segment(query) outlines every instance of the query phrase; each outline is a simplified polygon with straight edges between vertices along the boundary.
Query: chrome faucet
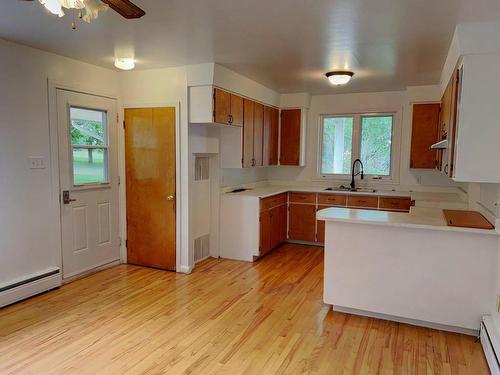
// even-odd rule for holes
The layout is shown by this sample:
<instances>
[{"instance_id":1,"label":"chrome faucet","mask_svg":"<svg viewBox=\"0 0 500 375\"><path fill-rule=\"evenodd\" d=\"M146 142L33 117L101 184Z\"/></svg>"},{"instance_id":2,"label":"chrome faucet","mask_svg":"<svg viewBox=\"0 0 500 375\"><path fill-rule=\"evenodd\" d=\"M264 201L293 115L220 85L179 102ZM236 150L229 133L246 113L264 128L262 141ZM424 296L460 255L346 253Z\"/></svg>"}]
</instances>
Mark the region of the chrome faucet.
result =
<instances>
[{"instance_id":1,"label":"chrome faucet","mask_svg":"<svg viewBox=\"0 0 500 375\"><path fill-rule=\"evenodd\" d=\"M364 178L364 169L362 161L359 159L357 159L353 161L351 176L351 180L350 187L351 185L351 190L354 190L355 188L355 176L360 175L362 181ZM355 174L355 169L356 163L359 163L360 165L360 170L356 173Z\"/></svg>"}]
</instances>

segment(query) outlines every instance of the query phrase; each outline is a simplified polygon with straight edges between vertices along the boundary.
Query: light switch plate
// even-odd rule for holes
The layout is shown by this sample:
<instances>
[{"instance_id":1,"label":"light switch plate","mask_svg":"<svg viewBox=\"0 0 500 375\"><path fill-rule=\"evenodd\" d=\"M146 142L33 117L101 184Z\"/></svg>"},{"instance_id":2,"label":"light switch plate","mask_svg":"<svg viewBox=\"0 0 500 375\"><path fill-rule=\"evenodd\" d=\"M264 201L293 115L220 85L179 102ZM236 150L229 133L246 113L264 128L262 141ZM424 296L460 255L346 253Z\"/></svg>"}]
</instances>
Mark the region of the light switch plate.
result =
<instances>
[{"instance_id":1,"label":"light switch plate","mask_svg":"<svg viewBox=\"0 0 500 375\"><path fill-rule=\"evenodd\" d=\"M32 169L45 169L46 167L46 159L43 157L29 157L29 168Z\"/></svg>"}]
</instances>

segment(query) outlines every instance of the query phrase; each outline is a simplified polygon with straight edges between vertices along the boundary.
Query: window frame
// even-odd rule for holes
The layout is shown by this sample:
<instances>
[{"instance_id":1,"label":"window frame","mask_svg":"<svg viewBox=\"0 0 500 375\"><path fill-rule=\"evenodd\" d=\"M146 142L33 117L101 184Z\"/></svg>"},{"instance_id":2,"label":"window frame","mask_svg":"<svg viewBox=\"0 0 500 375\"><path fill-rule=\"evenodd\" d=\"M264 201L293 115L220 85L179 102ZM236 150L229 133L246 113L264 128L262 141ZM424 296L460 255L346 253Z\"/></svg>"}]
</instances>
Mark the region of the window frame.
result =
<instances>
[{"instance_id":1,"label":"window frame","mask_svg":"<svg viewBox=\"0 0 500 375\"><path fill-rule=\"evenodd\" d=\"M68 130L69 146L70 178L72 190L79 190L92 189L98 187L109 187L111 183L110 180L109 151L110 147L109 142L109 116L108 111L100 108L96 108L84 107L70 104L68 107ZM71 134L72 128L73 126L71 116L71 108L101 112L103 115L103 127L104 141L102 145L97 145L73 144ZM78 184L75 183L74 168L74 158L73 154L75 149L84 149L103 150L104 152L103 160L104 168L104 173L105 179L101 182L93 182Z\"/></svg>"},{"instance_id":2,"label":"window frame","mask_svg":"<svg viewBox=\"0 0 500 375\"><path fill-rule=\"evenodd\" d=\"M381 175L365 174L365 179L372 183L378 182L393 183L399 183L399 166L400 136L399 114L398 111L391 110L387 111L364 112L333 114L323 114L319 116L318 133L317 172L318 179L323 180L342 180L351 181L351 174L322 173L323 138L324 126L324 120L330 118L337 118L352 117L353 119L351 163L361 156L361 149L362 129L361 125L363 117L377 117L392 116L391 152L390 169L390 175Z\"/></svg>"}]
</instances>

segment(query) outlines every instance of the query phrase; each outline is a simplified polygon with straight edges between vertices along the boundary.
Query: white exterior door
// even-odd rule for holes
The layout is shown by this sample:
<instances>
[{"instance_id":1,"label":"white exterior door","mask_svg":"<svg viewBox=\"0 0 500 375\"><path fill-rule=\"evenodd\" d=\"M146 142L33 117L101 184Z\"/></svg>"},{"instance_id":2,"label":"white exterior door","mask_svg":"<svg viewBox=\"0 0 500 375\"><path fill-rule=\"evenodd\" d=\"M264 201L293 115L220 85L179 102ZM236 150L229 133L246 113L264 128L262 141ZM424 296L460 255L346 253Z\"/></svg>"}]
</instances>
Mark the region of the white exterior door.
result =
<instances>
[{"instance_id":1,"label":"white exterior door","mask_svg":"<svg viewBox=\"0 0 500 375\"><path fill-rule=\"evenodd\" d=\"M57 94L57 116L58 128L61 212L63 278L68 278L120 259L119 241L118 178L117 147L117 100L58 89Z\"/></svg>"}]
</instances>

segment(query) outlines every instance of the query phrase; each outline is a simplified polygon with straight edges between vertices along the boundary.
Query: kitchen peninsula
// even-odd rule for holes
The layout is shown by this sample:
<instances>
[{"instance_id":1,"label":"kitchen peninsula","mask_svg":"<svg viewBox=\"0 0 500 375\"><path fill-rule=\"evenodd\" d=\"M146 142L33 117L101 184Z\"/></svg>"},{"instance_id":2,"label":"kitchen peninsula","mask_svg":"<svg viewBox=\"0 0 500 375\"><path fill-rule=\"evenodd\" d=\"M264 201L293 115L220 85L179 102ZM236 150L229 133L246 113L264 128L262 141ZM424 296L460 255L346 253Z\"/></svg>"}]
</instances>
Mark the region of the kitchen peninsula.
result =
<instances>
[{"instance_id":1,"label":"kitchen peninsula","mask_svg":"<svg viewBox=\"0 0 500 375\"><path fill-rule=\"evenodd\" d=\"M476 334L482 317L491 310L491 296L494 292L498 234L495 230L448 227L441 208L423 207L411 207L410 213L385 212L344 208L330 208L318 211L317 218L325 221L324 302L333 306L333 310L471 334Z\"/></svg>"}]
</instances>

